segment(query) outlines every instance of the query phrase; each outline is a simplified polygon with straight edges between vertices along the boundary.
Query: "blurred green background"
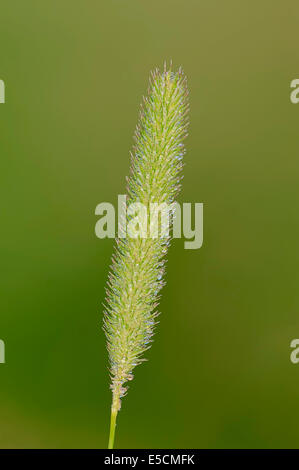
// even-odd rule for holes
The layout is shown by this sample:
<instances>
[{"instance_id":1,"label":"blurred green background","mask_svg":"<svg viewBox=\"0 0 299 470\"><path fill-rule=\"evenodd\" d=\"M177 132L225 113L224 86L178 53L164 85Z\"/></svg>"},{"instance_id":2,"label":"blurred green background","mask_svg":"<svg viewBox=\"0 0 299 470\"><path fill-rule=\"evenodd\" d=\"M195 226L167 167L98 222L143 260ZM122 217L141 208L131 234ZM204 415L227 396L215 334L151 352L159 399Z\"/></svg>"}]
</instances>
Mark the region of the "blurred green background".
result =
<instances>
[{"instance_id":1,"label":"blurred green background","mask_svg":"<svg viewBox=\"0 0 299 470\"><path fill-rule=\"evenodd\" d=\"M151 360L138 368L119 416L115 446L123 448L206 448L299 447L299 367L290 362L290 340L299 337L299 193L298 188L299 166L299 105L290 104L290 81L298 77L298 2L214 0L96 0L6 1L1 1L0 76L6 83L6 103L0 106L0 208L1 222L0 337L6 344L6 365L0 363L0 447L90 448L107 446L110 403L109 381L104 337L101 327L104 290L114 241L97 239L94 233L96 205L104 200L114 203L125 190L125 178L129 169L129 153L141 98L147 87L149 71L167 59L184 68L190 84L191 122L181 202L204 202L204 246L199 250L183 250L183 239L173 242L169 255L167 282L162 298L160 323L153 347L146 356Z\"/></svg>"}]
</instances>

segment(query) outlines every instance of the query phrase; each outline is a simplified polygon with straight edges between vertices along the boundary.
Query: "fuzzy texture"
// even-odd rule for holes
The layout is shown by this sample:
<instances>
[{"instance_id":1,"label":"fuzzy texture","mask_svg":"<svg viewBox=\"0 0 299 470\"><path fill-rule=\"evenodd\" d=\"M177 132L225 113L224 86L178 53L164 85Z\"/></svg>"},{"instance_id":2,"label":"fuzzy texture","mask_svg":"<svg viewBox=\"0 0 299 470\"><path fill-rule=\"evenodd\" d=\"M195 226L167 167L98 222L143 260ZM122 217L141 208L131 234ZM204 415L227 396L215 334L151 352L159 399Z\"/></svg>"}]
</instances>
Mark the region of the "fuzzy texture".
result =
<instances>
[{"instance_id":1,"label":"fuzzy texture","mask_svg":"<svg viewBox=\"0 0 299 470\"><path fill-rule=\"evenodd\" d=\"M150 346L156 322L159 293L164 284L165 258L171 235L163 238L117 238L108 283L104 317L104 328L106 335L110 362L111 386L113 397L112 408L116 413L120 408L121 400L127 389L124 384L133 378L132 371L136 365L143 361L142 355ZM135 135L135 143L131 157L131 172L128 180L127 195L127 203L140 202L149 208L150 203L173 203L180 188L181 172L183 165L182 161L185 151L183 142L187 134L188 95L186 79L181 69L175 72L167 70L165 65L162 73L157 69L151 73L148 95L144 98ZM126 216L125 224L133 218Z\"/></svg>"}]
</instances>

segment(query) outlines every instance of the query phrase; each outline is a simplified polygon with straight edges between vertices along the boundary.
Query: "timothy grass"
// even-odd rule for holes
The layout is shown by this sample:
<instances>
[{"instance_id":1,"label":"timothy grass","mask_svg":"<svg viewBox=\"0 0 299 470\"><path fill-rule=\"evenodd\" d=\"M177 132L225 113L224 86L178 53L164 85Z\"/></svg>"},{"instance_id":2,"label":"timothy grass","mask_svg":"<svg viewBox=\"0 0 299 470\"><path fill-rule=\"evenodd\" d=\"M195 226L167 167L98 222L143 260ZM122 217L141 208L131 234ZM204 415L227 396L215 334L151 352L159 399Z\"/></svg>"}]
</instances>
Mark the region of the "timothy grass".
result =
<instances>
[{"instance_id":1,"label":"timothy grass","mask_svg":"<svg viewBox=\"0 0 299 470\"><path fill-rule=\"evenodd\" d=\"M110 434L108 447L113 449L117 413L121 406L121 400L127 392L126 382L133 380L132 370L144 360L143 354L150 347L155 329L160 292L164 282L166 256L172 232L165 237L137 237L117 238L108 283L104 317L104 329L106 334L110 365L112 400ZM139 202L149 208L151 203L162 204L174 203L181 186L183 159L185 153L184 140L187 134L188 94L186 78L181 68L175 71L165 65L162 71L156 69L151 73L148 92L142 103L138 122L134 137L135 141L131 155L131 169L127 187L127 204ZM129 223L132 217L127 215L124 223Z\"/></svg>"}]
</instances>

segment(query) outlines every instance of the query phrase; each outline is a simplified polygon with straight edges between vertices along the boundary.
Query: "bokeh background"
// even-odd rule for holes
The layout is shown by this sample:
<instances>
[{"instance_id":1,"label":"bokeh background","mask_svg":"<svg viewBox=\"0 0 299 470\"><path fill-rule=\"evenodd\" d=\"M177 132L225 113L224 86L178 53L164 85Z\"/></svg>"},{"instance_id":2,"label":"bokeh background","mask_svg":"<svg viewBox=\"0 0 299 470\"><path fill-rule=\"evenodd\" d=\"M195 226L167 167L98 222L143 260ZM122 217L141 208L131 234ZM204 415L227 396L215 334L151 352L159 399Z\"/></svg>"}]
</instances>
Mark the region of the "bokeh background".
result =
<instances>
[{"instance_id":1,"label":"bokeh background","mask_svg":"<svg viewBox=\"0 0 299 470\"><path fill-rule=\"evenodd\" d=\"M169 255L167 282L162 298L160 323L153 348L147 354L149 361L138 368L118 419L116 447L129 448L254 448L299 447L299 365L290 363L290 340L299 337L299 186L299 106L290 103L290 81L298 77L298 28L299 6L297 0L276 1L200 0L99 0L1 1L0 76L6 83L6 103L0 106L0 212L1 222L0 337L6 344L6 364L0 364L0 448L90 448L107 446L110 403L109 381L104 337L101 328L104 289L114 241L100 240L94 235L96 205L103 201L116 202L117 194L124 194L129 165L129 153L141 98L147 87L149 70L172 58L174 66L182 65L190 81L191 121L181 202L204 202L204 246L199 250L183 250L183 239L173 242Z\"/></svg>"}]
</instances>

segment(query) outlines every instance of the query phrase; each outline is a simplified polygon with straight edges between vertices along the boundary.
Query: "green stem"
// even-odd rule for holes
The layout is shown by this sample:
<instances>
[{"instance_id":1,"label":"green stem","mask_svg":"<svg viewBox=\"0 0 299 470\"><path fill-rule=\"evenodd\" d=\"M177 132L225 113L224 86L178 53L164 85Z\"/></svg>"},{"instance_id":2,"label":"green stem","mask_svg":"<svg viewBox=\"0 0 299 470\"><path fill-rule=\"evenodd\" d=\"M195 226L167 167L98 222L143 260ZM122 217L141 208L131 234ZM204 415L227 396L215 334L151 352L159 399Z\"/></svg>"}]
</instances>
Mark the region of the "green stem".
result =
<instances>
[{"instance_id":1,"label":"green stem","mask_svg":"<svg viewBox=\"0 0 299 470\"><path fill-rule=\"evenodd\" d=\"M119 400L118 396L113 395L113 398L111 410L110 430L109 438L108 449L113 449L114 445L114 441L116 424L116 419L119 407Z\"/></svg>"}]
</instances>

